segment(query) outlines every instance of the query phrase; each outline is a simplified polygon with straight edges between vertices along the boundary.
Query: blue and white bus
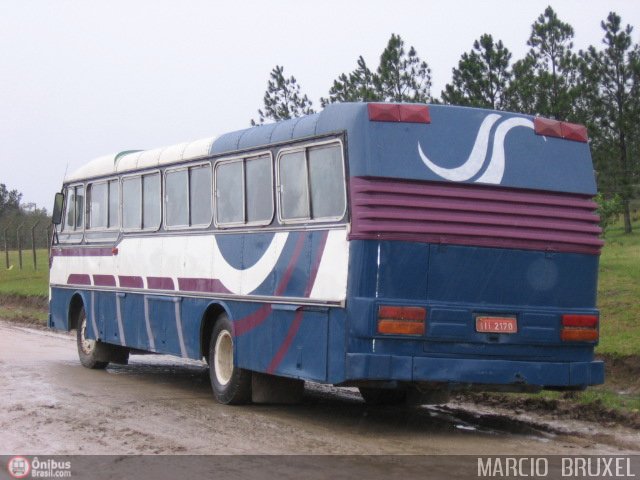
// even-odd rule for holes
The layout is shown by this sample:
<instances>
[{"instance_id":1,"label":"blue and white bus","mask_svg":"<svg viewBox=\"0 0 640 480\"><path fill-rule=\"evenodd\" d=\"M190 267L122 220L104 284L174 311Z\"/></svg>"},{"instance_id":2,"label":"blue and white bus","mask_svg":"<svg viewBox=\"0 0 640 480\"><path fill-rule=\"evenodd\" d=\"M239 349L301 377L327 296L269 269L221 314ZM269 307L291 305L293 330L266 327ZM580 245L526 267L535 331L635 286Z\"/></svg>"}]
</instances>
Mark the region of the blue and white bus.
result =
<instances>
[{"instance_id":1,"label":"blue and white bus","mask_svg":"<svg viewBox=\"0 0 640 480\"><path fill-rule=\"evenodd\" d=\"M51 252L49 327L66 331L76 329L80 361L88 368L105 368L109 362L126 363L130 353L155 352L208 361L215 399L226 404L299 397L304 380L342 386L356 386L369 403L394 403L463 388L535 391L542 389L581 389L604 382L603 362L593 360L600 329L596 293L599 256L602 244L594 200L596 188L586 129L579 125L510 113L451 106L413 104L347 103L330 105L320 113L230 133L215 138L146 151L127 151L96 159L66 177L54 214L57 233Z\"/></svg>"}]
</instances>

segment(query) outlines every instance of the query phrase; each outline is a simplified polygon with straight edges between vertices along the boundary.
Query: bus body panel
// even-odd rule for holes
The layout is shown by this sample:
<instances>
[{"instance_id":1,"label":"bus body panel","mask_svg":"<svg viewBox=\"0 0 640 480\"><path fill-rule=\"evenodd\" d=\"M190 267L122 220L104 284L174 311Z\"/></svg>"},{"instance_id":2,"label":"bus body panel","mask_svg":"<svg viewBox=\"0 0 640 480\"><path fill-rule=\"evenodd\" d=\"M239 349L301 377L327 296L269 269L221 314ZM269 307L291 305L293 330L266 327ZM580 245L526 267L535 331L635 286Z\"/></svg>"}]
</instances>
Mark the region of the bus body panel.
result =
<instances>
[{"instance_id":1,"label":"bus body panel","mask_svg":"<svg viewBox=\"0 0 640 480\"><path fill-rule=\"evenodd\" d=\"M525 390L529 387L582 387L603 382L603 363L592 360L594 343L565 343L560 340L562 314L596 315L597 258L602 245L592 199L596 191L588 143L536 134L531 116L462 107L430 105L430 123L370 121L367 104L335 104L317 114L223 135L210 144L209 155L215 158L269 151L275 160L280 148L337 138L344 146L348 212L338 225L286 225L275 219L264 230L222 231L212 226L200 232L161 231L144 234L123 232L61 236L63 243L52 250L50 327L69 330L69 308L74 295L81 295L90 320L86 336L138 349L199 359L208 354L202 336L211 305L226 312L234 324L236 365L250 370L335 384L422 382L445 384L504 385ZM422 336L383 335L376 330L380 305L415 306L426 308L426 330ZM510 334L477 333L474 319L479 315L502 315L517 318L518 332ZM128 162L114 162L113 172L103 170L105 163L82 170L85 179L132 173Z\"/></svg>"}]
</instances>

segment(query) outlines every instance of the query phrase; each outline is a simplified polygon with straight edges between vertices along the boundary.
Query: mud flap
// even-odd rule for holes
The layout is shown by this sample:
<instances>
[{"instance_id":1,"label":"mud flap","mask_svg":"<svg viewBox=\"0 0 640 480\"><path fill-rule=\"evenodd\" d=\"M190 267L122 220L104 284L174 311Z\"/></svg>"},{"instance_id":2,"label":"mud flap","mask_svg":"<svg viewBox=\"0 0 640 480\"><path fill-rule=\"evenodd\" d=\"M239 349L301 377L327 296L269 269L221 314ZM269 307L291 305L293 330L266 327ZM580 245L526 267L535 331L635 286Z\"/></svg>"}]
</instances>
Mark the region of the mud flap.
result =
<instances>
[{"instance_id":1,"label":"mud flap","mask_svg":"<svg viewBox=\"0 0 640 480\"><path fill-rule=\"evenodd\" d=\"M301 402L304 390L304 380L293 379L265 374L256 372L252 372L252 402L260 404L295 404Z\"/></svg>"}]
</instances>

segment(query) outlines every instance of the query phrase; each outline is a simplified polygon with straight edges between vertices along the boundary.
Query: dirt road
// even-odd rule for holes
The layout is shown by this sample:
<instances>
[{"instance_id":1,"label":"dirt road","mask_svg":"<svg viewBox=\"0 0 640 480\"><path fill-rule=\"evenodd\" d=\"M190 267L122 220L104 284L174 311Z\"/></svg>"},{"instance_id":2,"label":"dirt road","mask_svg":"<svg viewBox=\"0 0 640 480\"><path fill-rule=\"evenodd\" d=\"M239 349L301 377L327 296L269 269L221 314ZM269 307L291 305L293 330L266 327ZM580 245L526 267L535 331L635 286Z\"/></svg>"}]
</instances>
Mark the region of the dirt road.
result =
<instances>
[{"instance_id":1,"label":"dirt road","mask_svg":"<svg viewBox=\"0 0 640 480\"><path fill-rule=\"evenodd\" d=\"M187 362L167 356L133 356L130 365L109 367L106 371L93 371L82 368L77 360L73 336L0 322L0 454L281 454L441 454L448 453L486 455L507 454L620 454L640 451L640 438L635 431L606 431L600 426L562 424L528 417L521 419L463 404L406 410L366 407L357 393L309 385L302 406L226 406L215 403L211 394L206 367L199 362Z\"/></svg>"}]
</instances>

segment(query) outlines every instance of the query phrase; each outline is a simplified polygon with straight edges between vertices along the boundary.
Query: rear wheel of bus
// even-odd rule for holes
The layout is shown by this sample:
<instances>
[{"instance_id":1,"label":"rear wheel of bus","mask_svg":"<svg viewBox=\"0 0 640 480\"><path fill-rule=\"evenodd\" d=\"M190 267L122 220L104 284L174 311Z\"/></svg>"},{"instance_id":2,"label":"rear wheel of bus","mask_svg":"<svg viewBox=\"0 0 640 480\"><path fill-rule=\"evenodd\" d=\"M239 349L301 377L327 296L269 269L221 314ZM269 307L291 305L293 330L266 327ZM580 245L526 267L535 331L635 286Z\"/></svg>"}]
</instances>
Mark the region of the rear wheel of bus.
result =
<instances>
[{"instance_id":1,"label":"rear wheel of bus","mask_svg":"<svg viewBox=\"0 0 640 480\"><path fill-rule=\"evenodd\" d=\"M232 325L226 314L221 314L217 320L211 336L209 348L209 371L213 392L217 401L224 404L243 404L251 401L251 371L241 369L234 365L234 339Z\"/></svg>"},{"instance_id":2,"label":"rear wheel of bus","mask_svg":"<svg viewBox=\"0 0 640 480\"><path fill-rule=\"evenodd\" d=\"M79 358L82 365L87 368L94 369L102 369L106 368L109 362L103 360L109 356L109 350L108 346L101 342L86 338L87 320L86 312L83 305L77 315L77 346Z\"/></svg>"}]
</instances>

